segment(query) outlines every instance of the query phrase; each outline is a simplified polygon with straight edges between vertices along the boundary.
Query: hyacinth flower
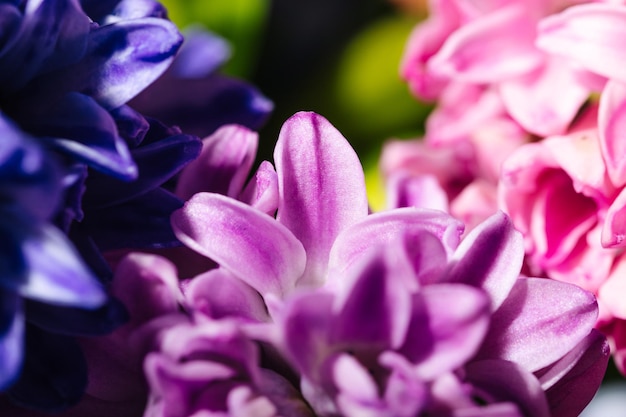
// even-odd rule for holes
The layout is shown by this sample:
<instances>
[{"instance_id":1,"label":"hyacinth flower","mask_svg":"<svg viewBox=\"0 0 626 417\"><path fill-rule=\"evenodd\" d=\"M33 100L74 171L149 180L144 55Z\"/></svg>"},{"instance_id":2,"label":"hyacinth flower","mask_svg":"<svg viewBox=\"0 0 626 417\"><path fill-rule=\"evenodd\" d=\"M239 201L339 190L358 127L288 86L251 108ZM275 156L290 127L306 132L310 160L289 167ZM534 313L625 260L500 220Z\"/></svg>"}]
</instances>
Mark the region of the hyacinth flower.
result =
<instances>
[{"instance_id":1,"label":"hyacinth flower","mask_svg":"<svg viewBox=\"0 0 626 417\"><path fill-rule=\"evenodd\" d=\"M440 238L426 229L418 233L396 234L398 239L382 247L370 246L369 253L351 264L341 276L341 283L335 287L300 293L290 298L277 316L283 349L302 375L301 390L319 416L383 416L454 415L577 416L593 396L602 379L609 355L606 339L593 328L598 309L591 294L573 285L539 278L518 278L523 252L521 237L504 214L498 213L470 232L449 257Z\"/></svg>"},{"instance_id":2,"label":"hyacinth flower","mask_svg":"<svg viewBox=\"0 0 626 417\"><path fill-rule=\"evenodd\" d=\"M77 344L68 335L75 334L82 321L96 322L101 312L110 311L105 289L83 261L65 234L51 223L51 218L63 203L62 165L54 155L40 146L36 140L18 129L9 119L2 115L0 123L2 134L2 155L0 167L0 188L2 193L3 277L2 293L3 301L0 372L0 389L16 402L57 409L78 401L86 384L85 363ZM49 306L73 311L73 323L38 314L39 308ZM119 321L119 317L108 317L100 322L100 328L90 329L92 333L110 331Z\"/></svg>"},{"instance_id":3,"label":"hyacinth flower","mask_svg":"<svg viewBox=\"0 0 626 417\"><path fill-rule=\"evenodd\" d=\"M187 307L214 319L237 318L248 334L282 348L302 376L302 394L318 415L419 415L420 411L436 413L471 412L480 415L487 410L479 405L488 404L491 412L503 410L521 415L575 415L587 404L600 382L609 356L606 340L592 329L598 313L593 295L571 285L543 279L518 279L523 257L522 240L505 215L498 214L462 240L463 224L442 212L407 207L368 215L360 164L347 142L325 119L313 113L298 113L284 124L274 154L278 182L278 205L275 215L218 193L198 192L171 218L175 231L183 243L217 262L218 267L195 277L183 286ZM458 296L459 311L449 312L445 299ZM518 382L502 390L501 369L506 368L506 377ZM576 376L588 371L594 384L582 383ZM545 294L568 302L542 304ZM533 336L545 340L530 344ZM428 319L441 325L428 327ZM573 393L577 401L564 398ZM275 325L282 329L277 337Z\"/></svg>"}]
</instances>

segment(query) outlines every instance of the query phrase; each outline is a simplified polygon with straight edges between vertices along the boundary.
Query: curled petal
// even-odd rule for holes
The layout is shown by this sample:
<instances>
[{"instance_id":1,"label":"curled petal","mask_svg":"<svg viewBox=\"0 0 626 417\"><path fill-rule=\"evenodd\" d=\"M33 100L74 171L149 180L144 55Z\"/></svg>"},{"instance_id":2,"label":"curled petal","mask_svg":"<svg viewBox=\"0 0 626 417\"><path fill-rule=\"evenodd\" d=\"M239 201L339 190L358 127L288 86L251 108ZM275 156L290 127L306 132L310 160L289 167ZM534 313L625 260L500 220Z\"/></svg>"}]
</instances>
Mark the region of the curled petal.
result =
<instances>
[{"instance_id":1,"label":"curled petal","mask_svg":"<svg viewBox=\"0 0 626 417\"><path fill-rule=\"evenodd\" d=\"M482 291L469 286L454 284L436 284L423 287L419 294L413 295L413 310L410 324L403 344L400 350L413 364L418 375L426 380L431 380L462 365L475 354L488 330L490 318L489 299Z\"/></svg>"},{"instance_id":2,"label":"curled petal","mask_svg":"<svg viewBox=\"0 0 626 417\"><path fill-rule=\"evenodd\" d=\"M487 398L482 398L487 402L510 402L515 404L522 410L524 415L538 417L551 417L544 392L535 376L516 363L503 360L492 359L471 362L465 367L467 380L477 388L477 394L480 399L481 393L487 394Z\"/></svg>"},{"instance_id":3,"label":"curled petal","mask_svg":"<svg viewBox=\"0 0 626 417\"><path fill-rule=\"evenodd\" d=\"M492 316L491 328L477 356L479 358L498 358L512 361L533 372L548 366L563 357L585 338L593 327L598 315L598 307L593 295L574 285L548 279L536 278L519 278L513 287L507 299Z\"/></svg>"},{"instance_id":4,"label":"curled petal","mask_svg":"<svg viewBox=\"0 0 626 417\"><path fill-rule=\"evenodd\" d=\"M600 98L600 103L598 113L598 120L599 142L607 172L612 182L616 187L620 187L626 184L626 147L623 138L626 133L626 81L609 80L604 89Z\"/></svg>"},{"instance_id":5,"label":"curled petal","mask_svg":"<svg viewBox=\"0 0 626 417\"><path fill-rule=\"evenodd\" d=\"M267 161L263 161L260 165L253 177L238 197L239 200L263 212L273 216L277 209L279 201L278 188L278 178L274 167Z\"/></svg>"},{"instance_id":6,"label":"curled petal","mask_svg":"<svg viewBox=\"0 0 626 417\"><path fill-rule=\"evenodd\" d=\"M288 228L302 242L307 254L307 266L301 282L308 284L320 284L326 276L330 249L339 233L368 215L368 206L363 171L357 155L345 138L324 118L314 113L300 112L286 121L282 128L275 148L274 157L279 184L279 203L277 220Z\"/></svg>"},{"instance_id":7,"label":"curled petal","mask_svg":"<svg viewBox=\"0 0 626 417\"><path fill-rule=\"evenodd\" d=\"M496 310L506 298L520 273L524 255L523 239L521 234L515 229L509 217L502 212L497 212L474 229L463 239L454 255L446 278L446 282L457 282L478 287L484 289L492 298L492 310Z\"/></svg>"},{"instance_id":8,"label":"curled petal","mask_svg":"<svg viewBox=\"0 0 626 417\"><path fill-rule=\"evenodd\" d=\"M524 73L537 67L543 61L543 54L535 48L533 44L535 32L534 23L523 7L521 5L504 7L466 24L452 34L447 40L440 50L429 62L429 67L437 73L449 76L461 80L476 83L491 83L501 81Z\"/></svg>"},{"instance_id":9,"label":"curled petal","mask_svg":"<svg viewBox=\"0 0 626 417\"><path fill-rule=\"evenodd\" d=\"M626 81L626 77L621 69L626 63L626 52L622 46L621 41L626 34L626 10L622 5L606 3L593 3L573 6L558 14L552 15L539 22L536 46L550 53L570 58L591 71L609 78Z\"/></svg>"},{"instance_id":10,"label":"curled petal","mask_svg":"<svg viewBox=\"0 0 626 417\"><path fill-rule=\"evenodd\" d=\"M269 316L262 298L259 293L243 281L234 276L222 268L218 268L193 278L185 291L185 297L193 308L213 318L218 319L225 317L238 317L253 321L264 322L269 321Z\"/></svg>"},{"instance_id":11,"label":"curled petal","mask_svg":"<svg viewBox=\"0 0 626 417\"><path fill-rule=\"evenodd\" d=\"M245 204L218 194L206 193L198 193L187 202L182 209L175 212L172 216L172 224L177 237L190 248L212 259L263 294L272 293L281 297L293 289L304 270L307 255L302 245L288 229L270 217Z\"/></svg>"},{"instance_id":12,"label":"curled petal","mask_svg":"<svg viewBox=\"0 0 626 417\"><path fill-rule=\"evenodd\" d=\"M199 192L212 192L235 197L241 192L255 157L258 145L258 134L244 127L235 125L228 125L220 128L214 134L202 140L202 150L199 156L185 168L181 174L177 184L176 194L185 200Z\"/></svg>"},{"instance_id":13,"label":"curled petal","mask_svg":"<svg viewBox=\"0 0 626 417\"><path fill-rule=\"evenodd\" d=\"M610 355L610 348L607 340L599 331L594 330L565 356L549 368L536 373L543 388L546 392L552 415L577 417L592 399L601 383L604 377Z\"/></svg>"},{"instance_id":14,"label":"curled petal","mask_svg":"<svg viewBox=\"0 0 626 417\"><path fill-rule=\"evenodd\" d=\"M346 230L337 237L330 254L329 269L329 279L336 275L340 276L355 262L360 259L372 246L383 247L400 236L416 236L425 232L431 233L437 237L447 252L452 252L458 245L464 228L462 224L446 213L434 210L420 209L411 207L398 209L372 214Z\"/></svg>"}]
</instances>

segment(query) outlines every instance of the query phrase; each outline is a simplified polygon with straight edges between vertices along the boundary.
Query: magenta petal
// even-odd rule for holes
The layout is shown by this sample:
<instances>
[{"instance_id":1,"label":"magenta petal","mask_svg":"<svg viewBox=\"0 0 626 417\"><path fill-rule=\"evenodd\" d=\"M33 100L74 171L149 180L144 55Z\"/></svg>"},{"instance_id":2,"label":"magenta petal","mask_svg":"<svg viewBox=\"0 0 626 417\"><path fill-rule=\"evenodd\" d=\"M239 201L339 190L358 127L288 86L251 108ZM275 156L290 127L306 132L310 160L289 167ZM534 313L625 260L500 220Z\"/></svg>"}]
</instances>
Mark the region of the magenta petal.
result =
<instances>
[{"instance_id":1,"label":"magenta petal","mask_svg":"<svg viewBox=\"0 0 626 417\"><path fill-rule=\"evenodd\" d=\"M332 312L333 297L330 293L309 293L291 298L281 315L282 342L284 348L298 370L308 378L317 383L320 376L318 372L323 362L331 352L328 337L333 318Z\"/></svg>"},{"instance_id":2,"label":"magenta petal","mask_svg":"<svg viewBox=\"0 0 626 417\"><path fill-rule=\"evenodd\" d=\"M569 7L559 14L551 15L540 22L538 28L537 46L542 49L553 54L567 57L572 59L591 71L609 78L626 81L626 76L623 69L626 64L626 51L623 47L623 40L626 35L626 10L622 5L603 3L592 3Z\"/></svg>"},{"instance_id":3,"label":"magenta petal","mask_svg":"<svg viewBox=\"0 0 626 417\"><path fill-rule=\"evenodd\" d=\"M423 287L419 294L413 295L413 314L406 338L400 350L408 360L414 363L418 375L426 380L431 380L462 365L473 356L480 346L489 327L490 315L489 305L490 301L483 291L469 286L454 284L436 284Z\"/></svg>"},{"instance_id":4,"label":"magenta petal","mask_svg":"<svg viewBox=\"0 0 626 417\"><path fill-rule=\"evenodd\" d=\"M176 236L186 245L197 252L210 258L264 295L271 293L281 297L292 290L304 271L307 256L302 245L288 229L269 216L247 205L235 200L218 194L208 193L198 193L187 202L183 208L173 213L171 220Z\"/></svg>"},{"instance_id":5,"label":"magenta petal","mask_svg":"<svg viewBox=\"0 0 626 417\"><path fill-rule=\"evenodd\" d=\"M497 358L513 361L533 372L552 364L569 352L582 340L586 337L595 324L598 314L597 302L592 294L574 285L549 279L537 278L519 278L505 301L492 316L491 328L477 357L482 359Z\"/></svg>"},{"instance_id":6,"label":"magenta petal","mask_svg":"<svg viewBox=\"0 0 626 417\"><path fill-rule=\"evenodd\" d=\"M381 247L370 252L371 258L352 271L356 280L350 285L345 285L340 289L333 305L335 317L330 338L332 342L341 345L378 347L379 349L396 348L402 344L409 324L411 311L411 287L416 284L409 260L402 253L400 242L395 241L388 247ZM353 277L343 277L349 279Z\"/></svg>"},{"instance_id":7,"label":"magenta petal","mask_svg":"<svg viewBox=\"0 0 626 417\"><path fill-rule=\"evenodd\" d=\"M176 190L176 195L185 200L199 192L212 192L234 197L240 193L255 157L258 145L258 134L244 127L235 125L228 125L222 127L202 141L202 150L198 158L191 162L181 173Z\"/></svg>"},{"instance_id":8,"label":"magenta petal","mask_svg":"<svg viewBox=\"0 0 626 417\"><path fill-rule=\"evenodd\" d=\"M607 212L602 229L601 238L602 246L606 248L618 247L622 247L626 246L626 220L625 216L626 212L626 187L617 196L610 206Z\"/></svg>"},{"instance_id":9,"label":"magenta petal","mask_svg":"<svg viewBox=\"0 0 626 417\"><path fill-rule=\"evenodd\" d=\"M401 236L408 238L414 237L427 232L434 235L439 239L446 251L451 252L458 247L464 228L463 224L446 213L434 210L420 209L411 207L398 209L372 214L343 232L337 238L331 250L329 264L329 280L336 276L340 276L353 264L361 259L371 247L384 246L397 239Z\"/></svg>"},{"instance_id":10,"label":"magenta petal","mask_svg":"<svg viewBox=\"0 0 626 417\"><path fill-rule=\"evenodd\" d=\"M579 416L582 411L594 396L604 377L610 355L610 349L605 336L593 329L590 334L563 358L550 367L537 373L541 384L547 395L552 415L556 416L571 417Z\"/></svg>"},{"instance_id":11,"label":"magenta petal","mask_svg":"<svg viewBox=\"0 0 626 417\"><path fill-rule=\"evenodd\" d=\"M237 317L260 322L269 321L268 313L262 298L259 293L247 284L222 268L218 268L207 272L192 279L185 292L185 297L193 308L213 318L218 319L225 317Z\"/></svg>"},{"instance_id":12,"label":"magenta petal","mask_svg":"<svg viewBox=\"0 0 626 417\"><path fill-rule=\"evenodd\" d=\"M276 172L273 166L267 161L262 161L257 171L238 197L239 200L263 212L273 216L277 209L279 201L278 188L278 180Z\"/></svg>"},{"instance_id":13,"label":"magenta petal","mask_svg":"<svg viewBox=\"0 0 626 417\"><path fill-rule=\"evenodd\" d=\"M533 44L535 32L534 23L526 10L521 6L504 7L466 24L451 35L440 50L429 62L429 68L434 72L453 77L458 80L476 83L491 83L500 81L523 74L537 67L542 62L543 53L537 50Z\"/></svg>"},{"instance_id":14,"label":"magenta petal","mask_svg":"<svg viewBox=\"0 0 626 417\"><path fill-rule=\"evenodd\" d=\"M626 132L626 84L611 79L606 85L600 98L600 103L598 113L598 126L601 150L604 161L606 165L608 175L612 182L616 187L620 187L626 184L626 145L623 139Z\"/></svg>"},{"instance_id":15,"label":"magenta petal","mask_svg":"<svg viewBox=\"0 0 626 417\"><path fill-rule=\"evenodd\" d=\"M453 257L447 279L448 282L457 282L478 287L484 289L492 297L492 310L496 310L506 298L520 273L524 255L523 239L521 234L515 229L509 217L502 212L498 212L473 229L462 241Z\"/></svg>"},{"instance_id":16,"label":"magenta petal","mask_svg":"<svg viewBox=\"0 0 626 417\"><path fill-rule=\"evenodd\" d=\"M319 284L325 277L328 264L329 251L338 234L368 214L368 206L363 171L358 157L344 137L324 118L314 113L300 112L288 119L282 127L275 149L274 157L279 184L279 203L277 220L291 230L302 243L307 252L307 263L306 270L300 282L308 284Z\"/></svg>"},{"instance_id":17,"label":"magenta petal","mask_svg":"<svg viewBox=\"0 0 626 417\"><path fill-rule=\"evenodd\" d=\"M535 376L522 367L515 363L504 360L493 359L472 362L465 367L467 380L477 388L477 395L486 394L485 402L511 402L519 406L525 416L542 417L551 417L544 392Z\"/></svg>"}]
</instances>

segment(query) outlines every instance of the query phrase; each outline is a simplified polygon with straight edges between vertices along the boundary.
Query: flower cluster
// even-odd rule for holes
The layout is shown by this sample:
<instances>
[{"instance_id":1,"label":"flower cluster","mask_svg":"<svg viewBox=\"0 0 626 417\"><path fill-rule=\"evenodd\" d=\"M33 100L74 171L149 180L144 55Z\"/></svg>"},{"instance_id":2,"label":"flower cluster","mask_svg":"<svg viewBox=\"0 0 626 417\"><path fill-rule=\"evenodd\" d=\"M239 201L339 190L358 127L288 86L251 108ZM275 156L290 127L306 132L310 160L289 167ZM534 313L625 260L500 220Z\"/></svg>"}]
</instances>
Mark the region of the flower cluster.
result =
<instances>
[{"instance_id":1,"label":"flower cluster","mask_svg":"<svg viewBox=\"0 0 626 417\"><path fill-rule=\"evenodd\" d=\"M626 92L617 69L622 59L613 36L625 28L626 6L613 2L433 0L431 16L412 34L401 69L413 92L440 104L430 117L424 142L393 142L386 145L381 164L388 180L388 210L371 211L359 156L330 121L313 112L297 112L282 125L271 160L257 164L258 133L274 105L257 89L218 71L231 52L224 40L196 28L181 34L159 2L152 0L0 0L0 230L3 236L0 289L0 415L35 417L51 412L64 417L258 417L577 416L592 399L604 377L612 343L621 369L626 361L626 311L619 299L626 262L623 213L626 180L620 139Z\"/></svg>"},{"instance_id":2,"label":"flower cluster","mask_svg":"<svg viewBox=\"0 0 626 417\"><path fill-rule=\"evenodd\" d=\"M169 191L166 182L199 153L202 144L197 137L141 114L127 103L158 79L173 62L184 39L160 3L150 0L86 1L71 0L1 1L2 41L0 48L0 130L2 134L0 177L3 246L2 307L0 346L0 388L12 401L25 406L52 411L61 410L79 401L87 384L87 362L75 337L106 334L128 319L125 307L114 297L108 296L107 285L113 275L102 251L130 248L155 248L179 245L169 225L169 215L184 202ZM230 104L230 113L218 112L219 103L213 102L202 107L207 113L216 108L213 123L205 126L212 131L216 123L244 123L256 128L272 107L255 89L236 82L240 99ZM204 91L224 90L216 74ZM207 65L188 58L177 66L203 68ZM214 72L219 61L214 61L209 72ZM196 44L207 46L207 39Z\"/></svg>"},{"instance_id":3,"label":"flower cluster","mask_svg":"<svg viewBox=\"0 0 626 417\"><path fill-rule=\"evenodd\" d=\"M576 284L598 295L601 313L597 325L611 336L617 366L624 372L624 326L626 315L619 295L624 287L623 280L624 215L626 174L623 163L624 104L626 100L623 74L618 70L623 56L621 45L615 41L624 28L626 8L621 2L513 1L479 3L460 0L432 2L430 17L415 29L407 46L402 67L402 74L418 97L437 101L437 106L428 121L423 142L391 142L386 145L381 166L401 204L424 204L446 209L472 226L499 209L509 214L516 228L524 234L527 272ZM430 180L433 191L412 191L411 185Z\"/></svg>"}]
</instances>

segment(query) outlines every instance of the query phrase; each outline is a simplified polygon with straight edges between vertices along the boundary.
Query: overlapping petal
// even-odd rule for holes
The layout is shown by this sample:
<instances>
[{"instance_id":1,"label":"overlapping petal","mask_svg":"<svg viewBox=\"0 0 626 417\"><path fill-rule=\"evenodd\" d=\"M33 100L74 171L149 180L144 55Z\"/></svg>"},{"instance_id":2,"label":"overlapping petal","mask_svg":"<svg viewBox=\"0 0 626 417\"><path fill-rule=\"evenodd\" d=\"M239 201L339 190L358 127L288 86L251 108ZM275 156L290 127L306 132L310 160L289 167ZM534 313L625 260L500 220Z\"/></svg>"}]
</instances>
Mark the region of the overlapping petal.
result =
<instances>
[{"instance_id":1,"label":"overlapping petal","mask_svg":"<svg viewBox=\"0 0 626 417\"><path fill-rule=\"evenodd\" d=\"M281 296L291 291L303 273L308 255L300 242L288 229L265 214L249 206L219 194L199 193L190 199L183 208L172 215L172 224L178 238L190 248L212 259L260 292L265 295L270 293Z\"/></svg>"}]
</instances>

